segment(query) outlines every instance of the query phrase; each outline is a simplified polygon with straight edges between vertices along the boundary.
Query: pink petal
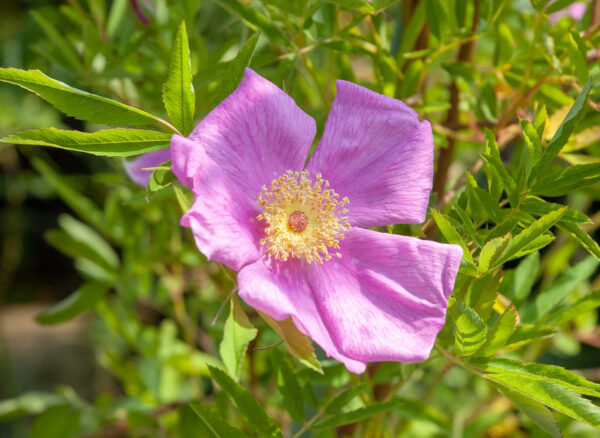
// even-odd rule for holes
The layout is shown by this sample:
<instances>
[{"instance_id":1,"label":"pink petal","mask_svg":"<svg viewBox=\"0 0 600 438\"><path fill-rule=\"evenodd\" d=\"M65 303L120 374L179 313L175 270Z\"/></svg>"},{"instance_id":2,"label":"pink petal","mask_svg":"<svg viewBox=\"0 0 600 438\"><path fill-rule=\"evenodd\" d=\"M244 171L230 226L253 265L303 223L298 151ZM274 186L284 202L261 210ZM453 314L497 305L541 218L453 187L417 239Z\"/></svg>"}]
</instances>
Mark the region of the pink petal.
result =
<instances>
[{"instance_id":1,"label":"pink petal","mask_svg":"<svg viewBox=\"0 0 600 438\"><path fill-rule=\"evenodd\" d=\"M311 173L321 172L340 196L347 196L350 200L348 217L352 225L364 227L402 223L420 223L424 221L432 185L433 171L433 139L430 124L426 121L419 122L417 113L400 101L380 94L346 81L337 81L337 95L330 112L321 141L308 165Z\"/></svg>"},{"instance_id":2,"label":"pink petal","mask_svg":"<svg viewBox=\"0 0 600 438\"><path fill-rule=\"evenodd\" d=\"M137 184L143 186L147 185L153 171L149 170L141 170L145 168L157 167L161 164L166 162L171 159L170 149L167 148L147 153L142 155L131 161L124 160L124 167L130 179Z\"/></svg>"},{"instance_id":3,"label":"pink petal","mask_svg":"<svg viewBox=\"0 0 600 438\"><path fill-rule=\"evenodd\" d=\"M331 336L324 324L316 305L314 296L307 283L304 263L294 259L284 262L261 259L241 269L238 276L239 295L246 303L278 320L284 320L291 316L298 329L319 344L328 355L344 363L350 372L359 373L364 372L366 365L362 362L354 360L340 352L332 340Z\"/></svg>"},{"instance_id":4,"label":"pink petal","mask_svg":"<svg viewBox=\"0 0 600 438\"><path fill-rule=\"evenodd\" d=\"M348 233L341 246L342 258L330 260L322 265L314 263L307 266L308 280L314 294L320 314L329 332L342 354L361 362L386 361L419 362L428 357L438 333L444 324L448 298L452 291L462 255L462 249L457 245L450 245L403 236L387 234L353 227Z\"/></svg>"},{"instance_id":5,"label":"pink petal","mask_svg":"<svg viewBox=\"0 0 600 438\"><path fill-rule=\"evenodd\" d=\"M173 136L171 144L174 171L180 180L184 180L184 174L194 174L193 184L195 197L194 204L181 220L181 225L191 227L198 248L208 259L221 262L235 270L260 257L259 240L263 237L262 230L256 218L259 213L257 200L241 191L228 177L207 155L203 148L193 141L182 136Z\"/></svg>"},{"instance_id":6,"label":"pink petal","mask_svg":"<svg viewBox=\"0 0 600 438\"><path fill-rule=\"evenodd\" d=\"M287 170L302 170L309 148L316 133L316 126L314 120L300 109L291 98L276 86L250 69L246 69L245 76L237 89L202 120L189 136L196 146L204 148L210 159L216 163L239 191L250 197L255 201L262 186L268 184ZM196 172L194 166L187 164L184 174L180 171L178 175L183 183L189 185ZM192 158L193 153L188 153L187 157Z\"/></svg>"}]
</instances>

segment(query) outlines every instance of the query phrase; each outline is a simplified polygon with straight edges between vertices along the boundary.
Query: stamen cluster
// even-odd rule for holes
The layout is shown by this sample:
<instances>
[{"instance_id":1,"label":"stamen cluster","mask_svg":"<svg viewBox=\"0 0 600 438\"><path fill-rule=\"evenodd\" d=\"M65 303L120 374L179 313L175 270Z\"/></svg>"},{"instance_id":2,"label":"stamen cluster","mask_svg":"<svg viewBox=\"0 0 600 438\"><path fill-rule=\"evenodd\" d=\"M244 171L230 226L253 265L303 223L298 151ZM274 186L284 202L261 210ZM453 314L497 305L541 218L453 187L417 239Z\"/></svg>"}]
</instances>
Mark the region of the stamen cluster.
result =
<instances>
[{"instance_id":1,"label":"stamen cluster","mask_svg":"<svg viewBox=\"0 0 600 438\"><path fill-rule=\"evenodd\" d=\"M332 258L331 249L339 249L339 242L350 228L348 218L342 215L349 211L343 207L349 203L348 197L341 198L333 189L328 189L330 183L323 179L320 173L316 173L314 183L309 177L309 172L305 170L301 172L288 170L286 173L272 181L269 188L264 185L258 196L258 203L264 207L264 212L256 217L260 221L268 223L265 229L266 237L259 242L266 247L269 254L276 259L286 261L290 257L303 258L310 263L314 261L321 263ZM335 251L334 255L341 257L340 251Z\"/></svg>"}]
</instances>

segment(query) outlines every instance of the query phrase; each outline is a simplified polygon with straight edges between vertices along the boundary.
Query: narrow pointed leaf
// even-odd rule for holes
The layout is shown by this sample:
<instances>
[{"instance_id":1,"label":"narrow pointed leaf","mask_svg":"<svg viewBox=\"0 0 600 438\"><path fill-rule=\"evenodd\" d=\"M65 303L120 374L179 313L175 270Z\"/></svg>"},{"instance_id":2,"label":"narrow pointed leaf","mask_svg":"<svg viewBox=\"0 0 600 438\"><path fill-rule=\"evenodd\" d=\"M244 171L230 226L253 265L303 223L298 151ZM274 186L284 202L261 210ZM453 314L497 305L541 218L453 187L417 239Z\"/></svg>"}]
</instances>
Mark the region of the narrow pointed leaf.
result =
<instances>
[{"instance_id":1,"label":"narrow pointed leaf","mask_svg":"<svg viewBox=\"0 0 600 438\"><path fill-rule=\"evenodd\" d=\"M209 369L212 377L229 397L236 407L259 436L264 437L283 438L280 429L266 413L259 403L256 400L247 390L238 384L222 370L209 365Z\"/></svg>"},{"instance_id":2,"label":"narrow pointed leaf","mask_svg":"<svg viewBox=\"0 0 600 438\"><path fill-rule=\"evenodd\" d=\"M600 247L597 241L592 238L587 232L582 229L580 225L576 224L562 223L557 226L561 229L565 231L572 237L580 243L588 252L598 260L600 260Z\"/></svg>"},{"instance_id":3,"label":"narrow pointed leaf","mask_svg":"<svg viewBox=\"0 0 600 438\"><path fill-rule=\"evenodd\" d=\"M165 108L173 125L186 136L192 130L195 107L195 98L194 89L192 83L192 74L190 54L188 39L185 22L182 22L176 35L171 55L169 69L169 74L166 82L163 86L162 95Z\"/></svg>"},{"instance_id":4,"label":"narrow pointed leaf","mask_svg":"<svg viewBox=\"0 0 600 438\"><path fill-rule=\"evenodd\" d=\"M20 86L36 94L69 116L95 123L126 126L135 125L145 125L162 121L153 115L141 110L104 97L89 93L67 85L47 76L39 70L21 70L13 68L0 68L0 81L6 82Z\"/></svg>"},{"instance_id":5,"label":"narrow pointed leaf","mask_svg":"<svg viewBox=\"0 0 600 438\"><path fill-rule=\"evenodd\" d=\"M51 128L46 128L26 131L2 138L0 142L6 143L30 145L46 146L103 156L112 156L127 157L165 148L169 146L171 135L155 131L117 128L88 133L76 131L70 131Z\"/></svg>"},{"instance_id":6,"label":"narrow pointed leaf","mask_svg":"<svg viewBox=\"0 0 600 438\"><path fill-rule=\"evenodd\" d=\"M511 303L504 312L488 332L486 342L481 347L477 353L478 356L489 356L494 354L505 345L506 342L514 332L517 324L517 311Z\"/></svg>"},{"instance_id":7,"label":"narrow pointed leaf","mask_svg":"<svg viewBox=\"0 0 600 438\"><path fill-rule=\"evenodd\" d=\"M277 384L283 399L283 404L293 420L300 424L304 424L306 415L304 399L302 394L302 390L295 373L286 357L278 350L273 349L272 354L277 374Z\"/></svg>"},{"instance_id":8,"label":"narrow pointed leaf","mask_svg":"<svg viewBox=\"0 0 600 438\"><path fill-rule=\"evenodd\" d=\"M246 438L246 435L238 429L232 426L225 420L215 413L206 408L199 402L194 402L189 405L205 425L212 433L215 438Z\"/></svg>"},{"instance_id":9,"label":"narrow pointed leaf","mask_svg":"<svg viewBox=\"0 0 600 438\"><path fill-rule=\"evenodd\" d=\"M48 325L61 323L72 319L94 308L104 297L109 290L106 286L96 283L90 283L85 285L67 297L36 316L36 321L41 324Z\"/></svg>"},{"instance_id":10,"label":"narrow pointed leaf","mask_svg":"<svg viewBox=\"0 0 600 438\"><path fill-rule=\"evenodd\" d=\"M463 303L451 299L449 305L448 311L456 326L455 347L459 355L466 356L474 354L484 343L486 339L487 328L485 324L477 313L472 309Z\"/></svg>"}]
</instances>

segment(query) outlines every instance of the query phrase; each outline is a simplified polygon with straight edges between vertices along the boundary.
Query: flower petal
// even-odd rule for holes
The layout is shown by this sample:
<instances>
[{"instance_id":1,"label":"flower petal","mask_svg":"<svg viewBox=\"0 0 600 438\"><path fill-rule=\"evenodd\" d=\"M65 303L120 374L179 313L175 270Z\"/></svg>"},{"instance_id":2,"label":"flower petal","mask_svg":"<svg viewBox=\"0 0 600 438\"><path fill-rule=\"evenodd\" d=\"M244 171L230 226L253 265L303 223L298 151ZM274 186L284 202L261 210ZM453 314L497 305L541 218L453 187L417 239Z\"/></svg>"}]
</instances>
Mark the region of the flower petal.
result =
<instances>
[{"instance_id":1,"label":"flower petal","mask_svg":"<svg viewBox=\"0 0 600 438\"><path fill-rule=\"evenodd\" d=\"M448 298L452 291L462 255L462 249L457 245L450 245L403 236L387 234L353 227L348 233L341 246L342 259L333 259L321 265L314 263L307 266L308 279L324 322L335 343L343 354L361 362L386 361L419 362L428 357L438 333L444 324Z\"/></svg>"},{"instance_id":2,"label":"flower petal","mask_svg":"<svg viewBox=\"0 0 600 438\"><path fill-rule=\"evenodd\" d=\"M217 164L235 185L237 189L256 199L261 187L268 184L287 170L302 170L309 148L316 133L316 126L314 120L300 109L291 98L275 85L250 69L246 69L245 75L238 88L201 121L189 136L199 147L203 147L211 160ZM179 178L185 184L193 179L194 174L187 174L185 179ZM193 166L188 166L186 170L194 172Z\"/></svg>"},{"instance_id":3,"label":"flower petal","mask_svg":"<svg viewBox=\"0 0 600 438\"><path fill-rule=\"evenodd\" d=\"M261 253L259 241L263 236L262 228L256 219L259 205L254 198L241 191L207 155L203 148L190 139L175 135L171 142L173 161L172 169L180 180L184 180L186 174L194 174L193 182L195 202L181 220L181 225L191 227L198 248L208 259L221 262L235 270L259 258Z\"/></svg>"},{"instance_id":4,"label":"flower petal","mask_svg":"<svg viewBox=\"0 0 600 438\"><path fill-rule=\"evenodd\" d=\"M130 179L137 184L143 186L147 185L152 174L152 170L141 170L147 168L156 167L163 163L168 162L171 158L170 149L167 148L147 153L140 156L130 161L124 160L124 168Z\"/></svg>"},{"instance_id":5,"label":"flower petal","mask_svg":"<svg viewBox=\"0 0 600 438\"><path fill-rule=\"evenodd\" d=\"M400 101L380 94L346 81L337 81L337 95L330 112L321 141L307 167L311 173L321 172L336 192L350 199L348 218L353 226L367 227L400 223L420 223L424 221L432 185L433 171L433 139L430 124L426 121L419 122L417 113Z\"/></svg>"},{"instance_id":6,"label":"flower petal","mask_svg":"<svg viewBox=\"0 0 600 438\"><path fill-rule=\"evenodd\" d=\"M344 363L349 371L356 373L364 372L366 365L362 362L354 360L341 353L334 343L320 316L314 297L307 283L304 263L295 259L284 262L262 259L242 268L238 275L239 295L246 303L278 320L283 320L291 317L299 330L319 344L328 355Z\"/></svg>"}]
</instances>

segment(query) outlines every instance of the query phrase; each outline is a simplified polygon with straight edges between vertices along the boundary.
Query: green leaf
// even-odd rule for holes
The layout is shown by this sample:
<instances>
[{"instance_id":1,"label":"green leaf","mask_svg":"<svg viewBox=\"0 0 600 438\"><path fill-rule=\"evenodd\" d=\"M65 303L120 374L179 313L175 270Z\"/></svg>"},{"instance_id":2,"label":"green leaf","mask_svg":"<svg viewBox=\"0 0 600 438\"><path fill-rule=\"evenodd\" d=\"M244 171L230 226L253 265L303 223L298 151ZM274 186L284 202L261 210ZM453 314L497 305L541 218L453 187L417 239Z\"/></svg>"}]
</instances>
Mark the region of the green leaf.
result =
<instances>
[{"instance_id":1,"label":"green leaf","mask_svg":"<svg viewBox=\"0 0 600 438\"><path fill-rule=\"evenodd\" d=\"M229 397L257 434L262 437L282 437L280 429L266 413L261 406L247 390L238 384L223 371L209 365L209 369L212 377Z\"/></svg>"},{"instance_id":2,"label":"green leaf","mask_svg":"<svg viewBox=\"0 0 600 438\"><path fill-rule=\"evenodd\" d=\"M497 144L495 139L488 129L486 133L486 149L490 152L482 155L488 165L492 167L499 177L502 182L508 198L512 207L515 208L518 206L519 196L516 183L513 177L509 174L501 160Z\"/></svg>"},{"instance_id":3,"label":"green leaf","mask_svg":"<svg viewBox=\"0 0 600 438\"><path fill-rule=\"evenodd\" d=\"M552 162L566 143L567 143L570 136L579 122L583 118L585 111L585 107L592 84L592 77L586 83L582 91L577 98L563 121L544 151L539 163L535 167L533 171L534 175L541 175Z\"/></svg>"},{"instance_id":4,"label":"green leaf","mask_svg":"<svg viewBox=\"0 0 600 438\"><path fill-rule=\"evenodd\" d=\"M533 187L532 191L542 196L557 197L571 193L583 187L600 182L600 163L590 163L588 164L574 165L563 169L558 172L552 172L538 181Z\"/></svg>"},{"instance_id":5,"label":"green leaf","mask_svg":"<svg viewBox=\"0 0 600 438\"><path fill-rule=\"evenodd\" d=\"M53 79L38 70L21 70L13 68L0 68L0 81L14 84L33 92L69 116L96 123L102 124L126 126L131 125L144 125L158 122L165 124L160 119L144 111L101 96L96 95L74 88Z\"/></svg>"},{"instance_id":6,"label":"green leaf","mask_svg":"<svg viewBox=\"0 0 600 438\"><path fill-rule=\"evenodd\" d=\"M566 210L566 206L544 215L511 239L506 248L502 253L500 257L496 262L496 266L498 266L505 262L514 258L518 257L520 252L524 250L537 239L541 236L561 218Z\"/></svg>"},{"instance_id":7,"label":"green leaf","mask_svg":"<svg viewBox=\"0 0 600 438\"><path fill-rule=\"evenodd\" d=\"M20 132L0 139L0 142L16 144L46 146L93 154L101 156L116 156L125 157L144 153L164 148L169 146L171 135L155 131L132 129L110 129L89 133L48 128Z\"/></svg>"},{"instance_id":8,"label":"green leaf","mask_svg":"<svg viewBox=\"0 0 600 438\"><path fill-rule=\"evenodd\" d=\"M249 38L233 60L229 61L223 65L223 71L220 75L219 79L219 83L213 99L215 103L220 102L234 91L244 76L245 68L249 65L254 53L254 52L259 36L258 32Z\"/></svg>"},{"instance_id":9,"label":"green leaf","mask_svg":"<svg viewBox=\"0 0 600 438\"><path fill-rule=\"evenodd\" d=\"M321 365L317 359L310 339L299 331L294 324L291 318L282 321L278 321L272 318L263 312L259 312L260 316L281 336L290 352L295 356L306 366L323 375L323 370Z\"/></svg>"},{"instance_id":10,"label":"green leaf","mask_svg":"<svg viewBox=\"0 0 600 438\"><path fill-rule=\"evenodd\" d=\"M587 49L584 42L580 36L574 29L570 29L567 37L569 49L569 53L574 69L574 71L578 78L580 83L586 83L589 78L589 70L587 56Z\"/></svg>"},{"instance_id":11,"label":"green leaf","mask_svg":"<svg viewBox=\"0 0 600 438\"><path fill-rule=\"evenodd\" d=\"M514 44L510 28L505 22L499 22L496 31L495 40L496 42L494 50L494 66L502 66L510 62L513 54Z\"/></svg>"},{"instance_id":12,"label":"green leaf","mask_svg":"<svg viewBox=\"0 0 600 438\"><path fill-rule=\"evenodd\" d=\"M479 257L479 271L482 273L486 273L498 266L500 263L498 262L509 244L510 240L509 236L505 236L503 237L495 238L488 241L481 250Z\"/></svg>"},{"instance_id":13,"label":"green leaf","mask_svg":"<svg viewBox=\"0 0 600 438\"><path fill-rule=\"evenodd\" d=\"M542 216L559 208L565 207L560 204L552 203L532 195L528 195L521 203L520 207L522 210L535 216ZM575 223L587 223L591 221L586 215L572 208L568 207L556 226L560 226L566 222Z\"/></svg>"},{"instance_id":14,"label":"green leaf","mask_svg":"<svg viewBox=\"0 0 600 438\"><path fill-rule=\"evenodd\" d=\"M380 402L345 413L328 417L321 420L316 423L313 428L326 428L336 427L364 420L384 412L392 411L396 414L411 419L417 419L427 421L438 426L443 430L447 430L449 423L447 419L441 414L429 406L419 401L407 399L395 399L388 402Z\"/></svg>"},{"instance_id":15,"label":"green leaf","mask_svg":"<svg viewBox=\"0 0 600 438\"><path fill-rule=\"evenodd\" d=\"M79 259L80 258L90 261L113 275L116 271L116 268L108 261L85 241L74 238L67 233L59 230L51 230L46 233L46 238L49 243L57 249L70 257Z\"/></svg>"},{"instance_id":16,"label":"green leaf","mask_svg":"<svg viewBox=\"0 0 600 438\"><path fill-rule=\"evenodd\" d=\"M102 300L108 291L108 287L98 283L88 283L73 293L36 316L36 321L41 324L48 325L61 323L72 319L94 308L98 302Z\"/></svg>"},{"instance_id":17,"label":"green leaf","mask_svg":"<svg viewBox=\"0 0 600 438\"><path fill-rule=\"evenodd\" d=\"M600 307L600 290L597 290L592 293L585 296L576 302L567 306L561 308L544 319L544 322L550 324L561 325L577 317Z\"/></svg>"},{"instance_id":18,"label":"green leaf","mask_svg":"<svg viewBox=\"0 0 600 438\"><path fill-rule=\"evenodd\" d=\"M296 375L289 362L279 350L273 349L272 355L277 373L277 384L283 400L283 404L293 420L300 424L304 424L306 414L304 400L302 394L302 389L299 383Z\"/></svg>"},{"instance_id":19,"label":"green leaf","mask_svg":"<svg viewBox=\"0 0 600 438\"><path fill-rule=\"evenodd\" d=\"M457 353L461 356L468 356L473 354L483 345L486 340L487 328L485 324L476 312L465 304L450 298L448 312L454 322L456 327L455 346Z\"/></svg>"},{"instance_id":20,"label":"green leaf","mask_svg":"<svg viewBox=\"0 0 600 438\"><path fill-rule=\"evenodd\" d=\"M526 257L515 270L507 271L501 284L501 292L513 301L520 302L524 300L529 295L536 280L539 267L540 254L536 252Z\"/></svg>"},{"instance_id":21,"label":"green leaf","mask_svg":"<svg viewBox=\"0 0 600 438\"><path fill-rule=\"evenodd\" d=\"M546 125L547 119L547 110L545 105L539 102L534 115L533 124L536 130L538 138L541 139L543 135Z\"/></svg>"},{"instance_id":22,"label":"green leaf","mask_svg":"<svg viewBox=\"0 0 600 438\"><path fill-rule=\"evenodd\" d=\"M498 385L495 387L526 415L539 426L550 434L553 438L562 438L562 433L558 423L553 413L542 404L535 401L530 398L523 395L506 387Z\"/></svg>"},{"instance_id":23,"label":"green leaf","mask_svg":"<svg viewBox=\"0 0 600 438\"><path fill-rule=\"evenodd\" d=\"M498 350L504 346L507 341L515 331L517 322L517 311L511 303L504 312L488 332L486 342L481 347L477 353L478 356L489 356L495 354Z\"/></svg>"},{"instance_id":24,"label":"green leaf","mask_svg":"<svg viewBox=\"0 0 600 438\"><path fill-rule=\"evenodd\" d=\"M26 415L34 415L39 414L51 407L64 403L64 398L57 394L34 391L30 391L22 394L15 398L0 400L0 421L10 421Z\"/></svg>"},{"instance_id":25,"label":"green leaf","mask_svg":"<svg viewBox=\"0 0 600 438\"><path fill-rule=\"evenodd\" d=\"M174 125L184 135L188 135L193 126L193 120L195 108L195 98L194 89L192 83L192 72L189 45L185 22L186 21L182 21L175 38L171 55L169 67L169 72L167 80L163 86L162 93L163 101L167 112L171 121Z\"/></svg>"},{"instance_id":26,"label":"green leaf","mask_svg":"<svg viewBox=\"0 0 600 438\"><path fill-rule=\"evenodd\" d=\"M360 392L366 389L366 384L360 384L358 385L354 385L341 392L331 399L326 405L323 412L327 415L336 414L342 409L346 407L352 400L360 394Z\"/></svg>"},{"instance_id":27,"label":"green leaf","mask_svg":"<svg viewBox=\"0 0 600 438\"><path fill-rule=\"evenodd\" d=\"M555 327L547 326L522 324L518 326L515 331L505 344L505 349L516 349L521 347L534 341L539 341L555 334L557 330Z\"/></svg>"},{"instance_id":28,"label":"green leaf","mask_svg":"<svg viewBox=\"0 0 600 438\"><path fill-rule=\"evenodd\" d=\"M55 406L51 407L42 414L36 418L32 426L31 431L30 438L70 438L79 435L79 421L81 413L66 405L61 406Z\"/></svg>"},{"instance_id":29,"label":"green leaf","mask_svg":"<svg viewBox=\"0 0 600 438\"><path fill-rule=\"evenodd\" d=\"M580 225L567 223L563 222L558 224L558 227L567 233L576 240L593 256L598 260L600 260L600 247L597 241L596 241L586 232L582 229Z\"/></svg>"},{"instance_id":30,"label":"green leaf","mask_svg":"<svg viewBox=\"0 0 600 438\"><path fill-rule=\"evenodd\" d=\"M280 46L290 49L293 47L291 42L292 40L285 35L283 31L266 16L259 12L258 8L249 5L238 1L239 0L217 0L217 3L233 14L239 16L252 30L262 32L270 40Z\"/></svg>"},{"instance_id":31,"label":"green leaf","mask_svg":"<svg viewBox=\"0 0 600 438\"><path fill-rule=\"evenodd\" d=\"M446 28L449 18L446 8L446 2L439 0L426 0L426 11L427 23L432 33L439 41L443 42Z\"/></svg>"},{"instance_id":32,"label":"green leaf","mask_svg":"<svg viewBox=\"0 0 600 438\"><path fill-rule=\"evenodd\" d=\"M162 190L166 188L172 184L172 182L177 180L176 176L171 170L171 163L169 160L168 162L162 163L153 171L147 185L147 193L153 193L157 191Z\"/></svg>"},{"instance_id":33,"label":"green leaf","mask_svg":"<svg viewBox=\"0 0 600 438\"><path fill-rule=\"evenodd\" d=\"M243 360L245 356L249 343L256 338L258 331L251 323L242 308L236 295L230 301L230 312L225 324L222 342L219 347L219 353L230 375L236 380L238 380Z\"/></svg>"},{"instance_id":34,"label":"green leaf","mask_svg":"<svg viewBox=\"0 0 600 438\"><path fill-rule=\"evenodd\" d=\"M532 169L541 158L543 147L538 133L530 122L526 120L521 120L520 123L527 151L527 157L525 161L526 167L526 175L529 179Z\"/></svg>"},{"instance_id":35,"label":"green leaf","mask_svg":"<svg viewBox=\"0 0 600 438\"><path fill-rule=\"evenodd\" d=\"M231 425L217 414L204 407L202 403L198 402L193 402L189 405L202 421L205 425L212 433L215 438L246 438L246 435L241 431Z\"/></svg>"},{"instance_id":36,"label":"green leaf","mask_svg":"<svg viewBox=\"0 0 600 438\"><path fill-rule=\"evenodd\" d=\"M326 0L327 2L339 5L347 8L356 10L365 13L369 13L375 11L374 7L368 2L365 0Z\"/></svg>"},{"instance_id":37,"label":"green leaf","mask_svg":"<svg viewBox=\"0 0 600 438\"><path fill-rule=\"evenodd\" d=\"M61 59L64 60L64 66L69 69L79 72L83 72L83 65L80 58L74 48L69 41L64 38L54 25L49 22L40 12L34 10L30 12L37 25L42 29L50 43L56 48Z\"/></svg>"},{"instance_id":38,"label":"green leaf","mask_svg":"<svg viewBox=\"0 0 600 438\"><path fill-rule=\"evenodd\" d=\"M463 257L467 262L469 267L476 273L476 270L473 258L464 240L448 220L448 218L436 210L432 209L431 211L433 219L441 232L448 243L461 245L463 252Z\"/></svg>"},{"instance_id":39,"label":"green leaf","mask_svg":"<svg viewBox=\"0 0 600 438\"><path fill-rule=\"evenodd\" d=\"M89 199L82 195L69 184L65 180L61 174L57 172L44 161L37 157L31 157L31 165L37 170L54 189L65 203L82 218L99 230L106 231L106 224L102 211Z\"/></svg>"},{"instance_id":40,"label":"green leaf","mask_svg":"<svg viewBox=\"0 0 600 438\"><path fill-rule=\"evenodd\" d=\"M599 262L591 256L570 269L556 281L546 289L540 292L535 301L532 305L526 308L522 315L523 322L532 322L540 320L559 304L576 288L593 274L597 267Z\"/></svg>"},{"instance_id":41,"label":"green leaf","mask_svg":"<svg viewBox=\"0 0 600 438\"><path fill-rule=\"evenodd\" d=\"M519 375L529 380L536 380L548 382L563 386L578 393L596 397L600 397L600 384L589 381L573 372L557 366L534 363L526 363L518 360L502 358L473 358L468 360L469 364L474 365L481 369L488 375Z\"/></svg>"}]
</instances>

